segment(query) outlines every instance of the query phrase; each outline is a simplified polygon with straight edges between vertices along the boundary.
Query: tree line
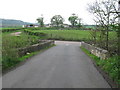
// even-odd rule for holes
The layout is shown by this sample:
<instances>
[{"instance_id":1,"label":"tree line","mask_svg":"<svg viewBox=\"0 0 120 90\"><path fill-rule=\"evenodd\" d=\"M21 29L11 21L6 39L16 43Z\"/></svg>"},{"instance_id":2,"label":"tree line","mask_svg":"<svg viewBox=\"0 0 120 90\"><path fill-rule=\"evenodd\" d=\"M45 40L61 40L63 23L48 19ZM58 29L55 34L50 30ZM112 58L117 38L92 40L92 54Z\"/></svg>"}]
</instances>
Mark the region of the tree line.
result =
<instances>
[{"instance_id":1,"label":"tree line","mask_svg":"<svg viewBox=\"0 0 120 90\"><path fill-rule=\"evenodd\" d=\"M50 21L52 26L58 27L62 27L64 23L65 19L60 15L54 15L51 19ZM73 13L68 19L68 20L71 24L71 27L81 27L82 26L81 21L82 19L77 16L77 15ZM43 27L44 25L44 17L42 16L36 19L40 26Z\"/></svg>"}]
</instances>

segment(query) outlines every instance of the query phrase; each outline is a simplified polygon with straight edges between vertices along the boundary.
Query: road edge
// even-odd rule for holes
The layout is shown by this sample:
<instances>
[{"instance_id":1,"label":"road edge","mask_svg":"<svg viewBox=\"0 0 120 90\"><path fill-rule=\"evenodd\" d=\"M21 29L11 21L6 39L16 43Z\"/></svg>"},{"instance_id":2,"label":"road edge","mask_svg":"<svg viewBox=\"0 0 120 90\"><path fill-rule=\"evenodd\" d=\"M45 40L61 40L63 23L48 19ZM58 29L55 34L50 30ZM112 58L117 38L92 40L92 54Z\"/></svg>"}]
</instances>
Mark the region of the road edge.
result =
<instances>
[{"instance_id":1,"label":"road edge","mask_svg":"<svg viewBox=\"0 0 120 90\"><path fill-rule=\"evenodd\" d=\"M86 54L81 48L80 46L80 48L83 52L84 53L89 57L94 66L102 76L107 82L110 86L112 88L118 88L117 84L110 78L106 72L101 69L101 67L96 64L96 63L93 59L93 58Z\"/></svg>"},{"instance_id":2,"label":"road edge","mask_svg":"<svg viewBox=\"0 0 120 90\"><path fill-rule=\"evenodd\" d=\"M53 46L50 46L41 50L36 52L36 53L31 56L27 58L23 61L20 62L13 67L11 67L3 72L2 71L2 76L3 76L9 72L14 70L19 67L23 65L28 61L30 61L28 60L35 56L39 54L41 54L47 50L55 46L56 45L51 45Z\"/></svg>"}]
</instances>

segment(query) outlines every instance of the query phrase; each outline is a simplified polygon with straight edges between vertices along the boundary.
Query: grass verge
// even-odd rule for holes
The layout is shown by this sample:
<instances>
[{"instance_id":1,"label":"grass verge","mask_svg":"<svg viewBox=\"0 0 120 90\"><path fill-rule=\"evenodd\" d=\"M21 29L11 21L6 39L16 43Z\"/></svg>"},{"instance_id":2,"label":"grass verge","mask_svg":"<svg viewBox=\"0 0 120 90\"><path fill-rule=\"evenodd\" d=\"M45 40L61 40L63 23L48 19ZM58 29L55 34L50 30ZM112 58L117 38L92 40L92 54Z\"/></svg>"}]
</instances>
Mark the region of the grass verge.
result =
<instances>
[{"instance_id":1,"label":"grass verge","mask_svg":"<svg viewBox=\"0 0 120 90\"><path fill-rule=\"evenodd\" d=\"M12 69L14 69L14 68L19 66L19 64L20 66L22 62L23 63L27 61L27 60L33 56L38 55L36 54L41 53L50 48L56 45L52 45L48 47L46 47L43 49L39 51L33 52L18 58L17 60L18 61L12 64L10 64L12 65L6 68L5 67L3 71L2 69L2 73L4 74L8 72Z\"/></svg>"},{"instance_id":2,"label":"grass verge","mask_svg":"<svg viewBox=\"0 0 120 90\"><path fill-rule=\"evenodd\" d=\"M109 58L105 60L102 60L96 56L92 54L86 49L82 47L80 47L84 52L94 60L96 65L99 67L100 67L100 69L104 71L110 78L111 79L113 79L111 80L117 84L117 87L120 87L120 77L119 79L120 73L120 56L114 56Z\"/></svg>"},{"instance_id":3,"label":"grass verge","mask_svg":"<svg viewBox=\"0 0 120 90\"><path fill-rule=\"evenodd\" d=\"M39 51L33 52L24 56L20 57L19 60L19 61L23 61L35 55L37 55L37 54L42 52L56 45L52 45L50 46L45 48Z\"/></svg>"}]
</instances>

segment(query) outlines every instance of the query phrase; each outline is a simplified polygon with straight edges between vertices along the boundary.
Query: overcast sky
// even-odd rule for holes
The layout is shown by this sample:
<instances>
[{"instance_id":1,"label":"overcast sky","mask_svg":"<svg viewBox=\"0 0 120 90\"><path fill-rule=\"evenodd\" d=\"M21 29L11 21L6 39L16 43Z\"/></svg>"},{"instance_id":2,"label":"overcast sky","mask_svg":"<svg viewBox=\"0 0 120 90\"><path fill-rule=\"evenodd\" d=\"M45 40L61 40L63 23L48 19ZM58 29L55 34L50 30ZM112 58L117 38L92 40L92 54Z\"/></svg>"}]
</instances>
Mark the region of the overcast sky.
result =
<instances>
[{"instance_id":1,"label":"overcast sky","mask_svg":"<svg viewBox=\"0 0 120 90\"><path fill-rule=\"evenodd\" d=\"M90 3L94 2L96 0L1 0L0 3L0 9L1 13L0 14L0 18L9 19L13 19L22 20L22 21L35 23L37 22L36 19L42 15L40 14L43 14L45 23L49 23L50 22L50 18L55 15L61 15L64 19L65 17L65 23L69 23L68 21L68 17L73 13L77 14L80 18L82 18L83 23L86 24L94 24L93 17L93 15L88 12L87 9L87 4Z\"/></svg>"}]
</instances>

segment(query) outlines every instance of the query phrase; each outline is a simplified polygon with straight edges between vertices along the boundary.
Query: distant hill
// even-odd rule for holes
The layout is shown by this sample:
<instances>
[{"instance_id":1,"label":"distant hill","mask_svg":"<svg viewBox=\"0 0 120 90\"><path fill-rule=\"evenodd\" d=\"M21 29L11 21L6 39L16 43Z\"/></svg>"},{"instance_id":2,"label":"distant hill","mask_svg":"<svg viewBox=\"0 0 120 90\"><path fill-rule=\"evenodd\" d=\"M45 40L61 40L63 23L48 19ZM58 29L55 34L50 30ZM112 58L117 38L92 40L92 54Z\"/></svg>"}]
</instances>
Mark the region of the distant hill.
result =
<instances>
[{"instance_id":1,"label":"distant hill","mask_svg":"<svg viewBox=\"0 0 120 90\"><path fill-rule=\"evenodd\" d=\"M25 22L20 20L8 19L0 19L0 22L2 22L2 26L1 24L0 27L22 27L22 25L32 24L33 23Z\"/></svg>"}]
</instances>

